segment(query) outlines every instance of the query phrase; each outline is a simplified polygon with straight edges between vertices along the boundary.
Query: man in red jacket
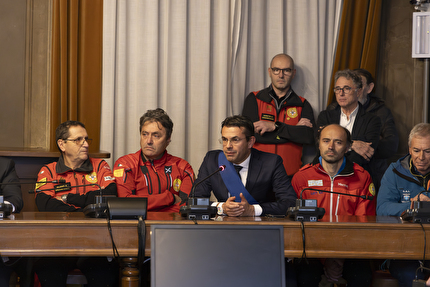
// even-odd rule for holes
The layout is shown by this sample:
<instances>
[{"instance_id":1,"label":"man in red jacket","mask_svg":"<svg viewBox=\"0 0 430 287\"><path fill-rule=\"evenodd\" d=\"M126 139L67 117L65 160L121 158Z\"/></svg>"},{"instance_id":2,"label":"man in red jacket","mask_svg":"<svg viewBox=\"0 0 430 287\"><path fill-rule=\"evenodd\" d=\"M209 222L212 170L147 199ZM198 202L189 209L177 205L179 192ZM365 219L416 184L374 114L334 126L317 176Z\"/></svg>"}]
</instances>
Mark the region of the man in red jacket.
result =
<instances>
[{"instance_id":1,"label":"man in red jacket","mask_svg":"<svg viewBox=\"0 0 430 287\"><path fill-rule=\"evenodd\" d=\"M314 129L315 125L313 109L306 99L296 94L291 87L291 83L296 74L296 71L292 57L286 54L278 54L272 58L268 72L271 82L270 86L259 91L252 92L246 97L243 108L242 115L246 116L254 122L256 143L254 144L254 148L266 152L278 154L283 159L283 163L287 174L291 177L297 172L302 165L302 155L303 145L313 144L314 140Z\"/></svg>"},{"instance_id":2,"label":"man in red jacket","mask_svg":"<svg viewBox=\"0 0 430 287\"><path fill-rule=\"evenodd\" d=\"M89 144L91 143L83 123L76 121L66 121L58 126L56 130L56 136L57 146L61 153L58 161L49 164L42 167L38 174L38 183L36 186L36 205L40 211L58 211L62 212L81 211L85 206L95 203L95 196L100 195L100 188L103 188L103 195L117 195L115 181L111 170L107 162L101 159L91 158L88 155ZM52 183L61 180L65 183Z\"/></svg>"},{"instance_id":3,"label":"man in red jacket","mask_svg":"<svg viewBox=\"0 0 430 287\"><path fill-rule=\"evenodd\" d=\"M192 187L194 180L194 173L190 164L183 159L171 155L165 150L171 141L171 136L173 128L173 123L170 118L164 110L158 108L154 110L148 110L140 119L140 141L141 149L135 153L126 155L120 158L115 162L114 169L114 174L117 184L119 197L148 197L148 211L179 212L180 206L185 204Z\"/></svg>"},{"instance_id":4,"label":"man in red jacket","mask_svg":"<svg viewBox=\"0 0 430 287\"><path fill-rule=\"evenodd\" d=\"M36 189L36 205L40 211L80 212L87 205L95 203L95 196L100 194L99 188L103 188L103 195L116 195L115 179L109 166L104 160L91 158L88 155L88 149L91 142L83 123L76 121L66 121L58 126L56 130L56 142L61 154L57 162L51 163L42 167L38 174L38 183ZM77 268L86 276L89 287L96 287L117 286L118 281L119 267L116 261L105 257L40 257L34 264L34 269L43 287L50 287L65 286L68 272Z\"/></svg>"},{"instance_id":5,"label":"man in red jacket","mask_svg":"<svg viewBox=\"0 0 430 287\"><path fill-rule=\"evenodd\" d=\"M321 156L312 163L304 166L293 176L292 185L298 196L304 199L317 199L318 207L325 207L326 214L332 218L338 215L375 215L376 211L375 200L366 199L375 196L375 189L370 176L361 166L348 160L345 155L352 145L351 136L348 130L335 123L322 128L318 138L319 150ZM309 265L301 264L298 269L298 286L317 286L321 279L321 275L325 274L324 280L333 283L338 283L342 276L348 282L348 286L370 286L372 274L368 260L340 259L330 259L323 260L324 264L319 260L311 260ZM315 190L303 190L310 187ZM343 194L333 194L329 191Z\"/></svg>"}]
</instances>

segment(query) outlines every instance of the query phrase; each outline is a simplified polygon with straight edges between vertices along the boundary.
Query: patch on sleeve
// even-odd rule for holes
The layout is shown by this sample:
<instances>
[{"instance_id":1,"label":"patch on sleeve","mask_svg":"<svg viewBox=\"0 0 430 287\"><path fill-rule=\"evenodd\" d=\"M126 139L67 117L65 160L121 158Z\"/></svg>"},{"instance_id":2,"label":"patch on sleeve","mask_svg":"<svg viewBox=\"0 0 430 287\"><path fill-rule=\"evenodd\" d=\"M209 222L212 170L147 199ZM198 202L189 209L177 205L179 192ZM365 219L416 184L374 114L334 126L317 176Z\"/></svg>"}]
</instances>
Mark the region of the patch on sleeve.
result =
<instances>
[{"instance_id":1,"label":"patch on sleeve","mask_svg":"<svg viewBox=\"0 0 430 287\"><path fill-rule=\"evenodd\" d=\"M180 190L181 184L181 182L182 184L181 179L178 178L174 180L173 185L173 189L177 192L181 191Z\"/></svg>"},{"instance_id":2,"label":"patch on sleeve","mask_svg":"<svg viewBox=\"0 0 430 287\"><path fill-rule=\"evenodd\" d=\"M369 186L369 191L372 196L375 196L375 187L373 183L372 182Z\"/></svg>"},{"instance_id":3,"label":"patch on sleeve","mask_svg":"<svg viewBox=\"0 0 430 287\"><path fill-rule=\"evenodd\" d=\"M36 189L38 189L46 184L47 178L45 178L47 177L43 178L36 183L35 188Z\"/></svg>"},{"instance_id":4,"label":"patch on sleeve","mask_svg":"<svg viewBox=\"0 0 430 287\"><path fill-rule=\"evenodd\" d=\"M308 180L308 187L315 186L323 186L323 180Z\"/></svg>"},{"instance_id":5,"label":"patch on sleeve","mask_svg":"<svg viewBox=\"0 0 430 287\"><path fill-rule=\"evenodd\" d=\"M124 168L120 168L122 169L115 169L114 172L114 176L117 177L122 177L124 173Z\"/></svg>"}]
</instances>

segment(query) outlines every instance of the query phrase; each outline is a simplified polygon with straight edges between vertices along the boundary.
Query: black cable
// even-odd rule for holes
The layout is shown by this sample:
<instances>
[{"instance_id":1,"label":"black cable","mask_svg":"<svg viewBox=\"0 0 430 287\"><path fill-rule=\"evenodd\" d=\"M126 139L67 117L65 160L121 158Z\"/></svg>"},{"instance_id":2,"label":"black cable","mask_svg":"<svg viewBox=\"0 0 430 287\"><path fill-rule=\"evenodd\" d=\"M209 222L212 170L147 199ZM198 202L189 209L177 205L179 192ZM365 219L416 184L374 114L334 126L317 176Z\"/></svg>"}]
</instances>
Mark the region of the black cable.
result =
<instances>
[{"instance_id":1,"label":"black cable","mask_svg":"<svg viewBox=\"0 0 430 287\"><path fill-rule=\"evenodd\" d=\"M419 223L423 231L424 235L424 244L423 259L422 265L424 265L426 256L426 233L423 225L420 221Z\"/></svg>"},{"instance_id":2,"label":"black cable","mask_svg":"<svg viewBox=\"0 0 430 287\"><path fill-rule=\"evenodd\" d=\"M420 268L422 273L424 269L425 270L430 271L430 269L425 267L424 268L425 263L426 253L426 235L424 227L422 223L420 222L418 222L420 225L424 233L424 246L423 257L423 261L420 261L420 267L417 268L415 272L415 279L419 278L418 277L418 270L420 270Z\"/></svg>"},{"instance_id":3,"label":"black cable","mask_svg":"<svg viewBox=\"0 0 430 287\"><path fill-rule=\"evenodd\" d=\"M143 273L143 268L145 257L146 237L146 227L144 219L143 221L143 216L139 216L138 219L138 258L139 278L139 282L140 282L139 286L142 286L143 278L142 279Z\"/></svg>"},{"instance_id":4,"label":"black cable","mask_svg":"<svg viewBox=\"0 0 430 287\"><path fill-rule=\"evenodd\" d=\"M118 260L120 256L116 246L113 238L111 225L110 220L110 214L109 209L106 210L107 214L106 219L107 217L107 223L110 236L111 242L112 242L113 254L114 258Z\"/></svg>"},{"instance_id":5,"label":"black cable","mask_svg":"<svg viewBox=\"0 0 430 287\"><path fill-rule=\"evenodd\" d=\"M305 262L308 264L309 263L307 258L306 251L305 230L304 223L303 219L300 220L301 224L302 236L303 250L302 255L300 260L305 259Z\"/></svg>"}]
</instances>

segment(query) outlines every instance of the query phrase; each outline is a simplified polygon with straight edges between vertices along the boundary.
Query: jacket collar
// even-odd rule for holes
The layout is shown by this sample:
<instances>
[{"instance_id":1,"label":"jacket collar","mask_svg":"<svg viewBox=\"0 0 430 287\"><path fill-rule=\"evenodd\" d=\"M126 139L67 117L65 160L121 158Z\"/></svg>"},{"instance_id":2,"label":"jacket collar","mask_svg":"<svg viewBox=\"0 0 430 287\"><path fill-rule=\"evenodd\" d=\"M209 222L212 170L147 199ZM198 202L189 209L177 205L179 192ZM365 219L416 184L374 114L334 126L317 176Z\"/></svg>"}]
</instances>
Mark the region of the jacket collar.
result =
<instances>
[{"instance_id":1,"label":"jacket collar","mask_svg":"<svg viewBox=\"0 0 430 287\"><path fill-rule=\"evenodd\" d=\"M353 167L354 163L348 159L349 158L344 157L344 161L340 169L342 170L335 175L350 175L354 173L354 169ZM315 157L312 163L310 164L325 171L321 163L320 162L320 157Z\"/></svg>"},{"instance_id":2,"label":"jacket collar","mask_svg":"<svg viewBox=\"0 0 430 287\"><path fill-rule=\"evenodd\" d=\"M290 85L290 89L287 93L286 101L285 99L282 103L282 106L303 106L303 102L301 101L299 97L294 91ZM273 88L271 84L268 88L262 90L257 93L257 98L258 98L263 101L269 103L270 103L277 100L274 100L274 97L278 97L277 96L273 90Z\"/></svg>"},{"instance_id":3,"label":"jacket collar","mask_svg":"<svg viewBox=\"0 0 430 287\"><path fill-rule=\"evenodd\" d=\"M140 165L152 165L157 167L158 166L164 166L167 160L167 150L165 150L161 158L160 158L156 160L146 160L143 154L142 150L140 150Z\"/></svg>"},{"instance_id":4,"label":"jacket collar","mask_svg":"<svg viewBox=\"0 0 430 287\"><path fill-rule=\"evenodd\" d=\"M57 162L56 169L56 173L58 174L67 173L65 172L73 171L73 169L69 167L64 163L64 159L62 154L61 154L58 161ZM89 157L88 157L80 167L74 170L74 171L79 172L89 173L93 171L93 166Z\"/></svg>"}]
</instances>

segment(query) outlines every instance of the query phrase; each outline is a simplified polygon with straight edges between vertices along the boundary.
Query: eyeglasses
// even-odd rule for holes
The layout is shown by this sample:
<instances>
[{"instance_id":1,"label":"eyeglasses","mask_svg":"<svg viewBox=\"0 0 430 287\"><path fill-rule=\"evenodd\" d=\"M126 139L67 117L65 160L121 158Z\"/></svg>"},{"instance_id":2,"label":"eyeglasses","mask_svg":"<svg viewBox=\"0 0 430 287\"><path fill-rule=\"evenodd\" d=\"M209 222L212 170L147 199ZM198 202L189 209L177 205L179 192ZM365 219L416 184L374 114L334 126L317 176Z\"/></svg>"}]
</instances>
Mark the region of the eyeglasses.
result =
<instances>
[{"instance_id":1,"label":"eyeglasses","mask_svg":"<svg viewBox=\"0 0 430 287\"><path fill-rule=\"evenodd\" d=\"M67 142L68 141L74 142L75 144L79 145L83 145L85 140L88 144L89 146L92 142L92 139L90 139L87 137L83 138L85 137L79 137L75 139L64 139L63 141Z\"/></svg>"},{"instance_id":2,"label":"eyeglasses","mask_svg":"<svg viewBox=\"0 0 430 287\"><path fill-rule=\"evenodd\" d=\"M340 94L342 90L343 91L345 95L351 93L352 90L358 90L357 88L353 88L348 86L344 86L343 88L337 87L336 86L333 90L335 94Z\"/></svg>"},{"instance_id":3,"label":"eyeglasses","mask_svg":"<svg viewBox=\"0 0 430 287\"><path fill-rule=\"evenodd\" d=\"M274 75L278 75L282 70L282 72L284 75L288 75L292 73L292 69L290 68L281 69L279 68L273 67L275 68L271 68L272 71Z\"/></svg>"},{"instance_id":4,"label":"eyeglasses","mask_svg":"<svg viewBox=\"0 0 430 287\"><path fill-rule=\"evenodd\" d=\"M224 145L227 145L229 141L230 141L232 145L237 145L243 140L248 138L246 137L247 138L242 138L234 137L229 140L229 139L222 137L224 138L219 139L219 142Z\"/></svg>"}]
</instances>

